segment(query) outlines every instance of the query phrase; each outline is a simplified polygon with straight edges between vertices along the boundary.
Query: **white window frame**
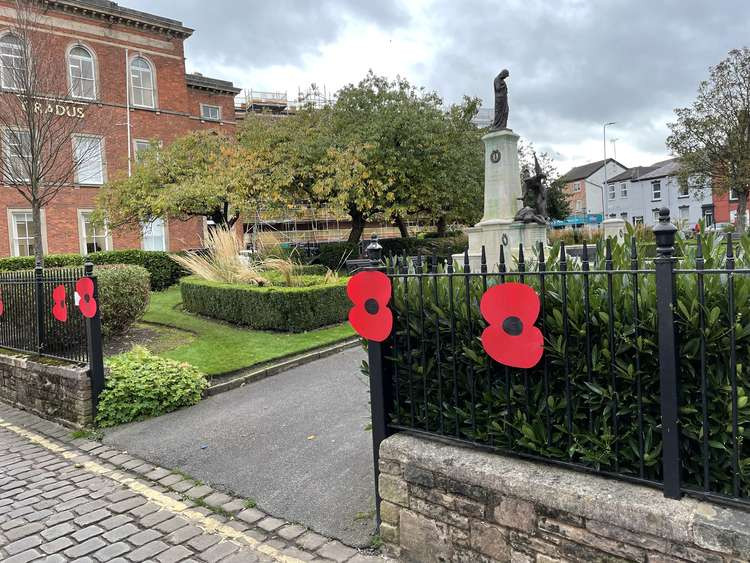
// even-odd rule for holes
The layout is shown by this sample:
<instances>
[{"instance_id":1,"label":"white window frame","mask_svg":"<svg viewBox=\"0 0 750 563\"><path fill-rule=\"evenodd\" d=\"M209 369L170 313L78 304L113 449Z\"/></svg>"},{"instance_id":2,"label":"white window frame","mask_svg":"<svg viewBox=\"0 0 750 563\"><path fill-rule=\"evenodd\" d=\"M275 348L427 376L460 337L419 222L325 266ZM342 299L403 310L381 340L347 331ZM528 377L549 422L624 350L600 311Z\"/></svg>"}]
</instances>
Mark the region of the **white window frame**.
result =
<instances>
[{"instance_id":1,"label":"white window frame","mask_svg":"<svg viewBox=\"0 0 750 563\"><path fill-rule=\"evenodd\" d=\"M574 182L573 185L572 189L573 193L577 193L581 191L581 183L579 182Z\"/></svg>"},{"instance_id":2,"label":"white window frame","mask_svg":"<svg viewBox=\"0 0 750 563\"><path fill-rule=\"evenodd\" d=\"M623 199L628 197L628 188L627 183L621 183L620 186L620 198L624 198Z\"/></svg>"},{"instance_id":3,"label":"white window frame","mask_svg":"<svg viewBox=\"0 0 750 563\"><path fill-rule=\"evenodd\" d=\"M652 197L652 201L661 201L662 199L661 180L656 180L651 182ZM658 197L655 195L658 191Z\"/></svg>"},{"instance_id":4,"label":"white window frame","mask_svg":"<svg viewBox=\"0 0 750 563\"><path fill-rule=\"evenodd\" d=\"M682 183L678 181L677 194L678 192L678 198L688 198L689 196L689 185L686 183L684 183L684 194L683 191L683 183Z\"/></svg>"},{"instance_id":5,"label":"white window frame","mask_svg":"<svg viewBox=\"0 0 750 563\"><path fill-rule=\"evenodd\" d=\"M76 162L75 172L75 176L74 180L76 184L84 186L102 186L107 180L105 150L105 145L104 138L96 135L82 134L72 135L73 156ZM78 162L77 149L77 142L84 139L97 140L99 145L99 176L95 178L87 177L82 179L79 169L81 163ZM86 155L90 157L92 155Z\"/></svg>"},{"instance_id":6,"label":"white window frame","mask_svg":"<svg viewBox=\"0 0 750 563\"><path fill-rule=\"evenodd\" d=\"M608 199L611 200L615 200L616 198L616 188L615 184L608 184Z\"/></svg>"},{"instance_id":7,"label":"white window frame","mask_svg":"<svg viewBox=\"0 0 750 563\"><path fill-rule=\"evenodd\" d=\"M738 201L738 196L736 191L734 188L730 188L729 193L729 201Z\"/></svg>"},{"instance_id":8,"label":"white window frame","mask_svg":"<svg viewBox=\"0 0 750 563\"><path fill-rule=\"evenodd\" d=\"M633 215L632 220L633 225L643 225L644 223L644 217L642 216L634 216Z\"/></svg>"},{"instance_id":9,"label":"white window frame","mask_svg":"<svg viewBox=\"0 0 750 563\"><path fill-rule=\"evenodd\" d=\"M689 221L690 215L690 211L689 206L683 206L685 205L678 207L678 219L681 221Z\"/></svg>"},{"instance_id":10,"label":"white window frame","mask_svg":"<svg viewBox=\"0 0 750 563\"><path fill-rule=\"evenodd\" d=\"M87 244L86 219L93 213L93 209L78 209L78 221L80 252L84 256L89 254ZM92 236L94 244L96 244L97 240L103 238L104 246L102 251L108 251L113 249L111 234L107 225L105 223L104 230L104 234L97 234L97 230L94 226L94 232Z\"/></svg>"},{"instance_id":11,"label":"white window frame","mask_svg":"<svg viewBox=\"0 0 750 563\"><path fill-rule=\"evenodd\" d=\"M577 199L575 203L575 208L576 212L582 212L583 210L583 201L579 199Z\"/></svg>"},{"instance_id":12,"label":"white window frame","mask_svg":"<svg viewBox=\"0 0 750 563\"><path fill-rule=\"evenodd\" d=\"M220 122L222 118L221 106L208 104L200 103L200 109L201 119L207 121L211 121ZM203 111L207 109L216 109L216 117L212 117L205 114Z\"/></svg>"},{"instance_id":13,"label":"white window frame","mask_svg":"<svg viewBox=\"0 0 750 563\"><path fill-rule=\"evenodd\" d=\"M31 143L29 130L5 128L2 131L2 158L9 162L11 158L10 152L11 140L15 140L19 138L9 139L11 134L18 135L16 134L23 133L29 136L29 140L28 153L15 157L19 159L21 166L20 174L24 175L20 177L12 177L8 175L12 169L9 164L4 167L4 180L10 184L17 184L31 181L28 175L28 163L31 158Z\"/></svg>"},{"instance_id":14,"label":"white window frame","mask_svg":"<svg viewBox=\"0 0 750 563\"><path fill-rule=\"evenodd\" d=\"M97 66L96 59L92 50L88 47L78 43L71 46L68 51L67 57L69 85L72 98L89 100L93 100L97 99ZM82 77L84 65L82 61L89 60L91 67L91 77ZM84 82L91 84L92 94L89 96L85 94ZM80 55L72 54L77 49L85 51L88 55L88 59ZM76 78L73 73L76 67L82 75ZM81 86L81 92L76 92L76 80ZM78 62L77 68L74 64L74 61Z\"/></svg>"},{"instance_id":15,"label":"white window frame","mask_svg":"<svg viewBox=\"0 0 750 563\"><path fill-rule=\"evenodd\" d=\"M151 141L144 139L133 139L133 155L135 162L139 162L139 153L151 147ZM144 144L145 148L141 148Z\"/></svg>"},{"instance_id":16,"label":"white window frame","mask_svg":"<svg viewBox=\"0 0 750 563\"><path fill-rule=\"evenodd\" d=\"M33 253L24 255L20 254L19 238L17 237L16 220L16 216L23 214L30 216L33 214L32 209L22 208L7 208L8 231L10 248L10 252L12 256L33 256ZM46 216L45 209L40 209L41 220L42 248L44 253L47 254L47 245ZM33 241L33 233L29 234L27 226L27 235L24 239Z\"/></svg>"},{"instance_id":17,"label":"white window frame","mask_svg":"<svg viewBox=\"0 0 750 563\"><path fill-rule=\"evenodd\" d=\"M130 86L130 102L132 106L142 108L155 109L157 106L156 72L153 63L142 55L137 55L132 57L129 63L128 75ZM142 60L148 67L148 69L141 68L135 69L134 65ZM147 72L150 76L150 85L144 87L144 76ZM144 93L150 93L151 99L151 104L145 103L144 97ZM136 92L139 92L140 102L136 102ZM140 85L136 87L136 79Z\"/></svg>"},{"instance_id":18,"label":"white window frame","mask_svg":"<svg viewBox=\"0 0 750 563\"><path fill-rule=\"evenodd\" d=\"M660 219L660 210L658 209L654 209L652 210L653 214L653 220L658 223Z\"/></svg>"},{"instance_id":19,"label":"white window frame","mask_svg":"<svg viewBox=\"0 0 750 563\"><path fill-rule=\"evenodd\" d=\"M163 218L155 218L150 221L151 222L141 223L141 245L143 250L150 251L168 251L169 246L167 232L167 221ZM153 237L151 233L155 224L161 223L162 233L161 239L162 241L162 248L148 248L146 240L149 237Z\"/></svg>"},{"instance_id":20,"label":"white window frame","mask_svg":"<svg viewBox=\"0 0 750 563\"><path fill-rule=\"evenodd\" d=\"M23 62L26 55L22 39L17 35L9 31L0 37L0 86L4 89L17 91L21 89L17 82L17 77L14 73L25 69L25 62ZM21 55L4 51L8 38L14 38L18 43L18 48L21 52ZM14 66L10 67L16 71L6 71L5 58L11 58L16 63L21 60L20 66Z\"/></svg>"}]
</instances>

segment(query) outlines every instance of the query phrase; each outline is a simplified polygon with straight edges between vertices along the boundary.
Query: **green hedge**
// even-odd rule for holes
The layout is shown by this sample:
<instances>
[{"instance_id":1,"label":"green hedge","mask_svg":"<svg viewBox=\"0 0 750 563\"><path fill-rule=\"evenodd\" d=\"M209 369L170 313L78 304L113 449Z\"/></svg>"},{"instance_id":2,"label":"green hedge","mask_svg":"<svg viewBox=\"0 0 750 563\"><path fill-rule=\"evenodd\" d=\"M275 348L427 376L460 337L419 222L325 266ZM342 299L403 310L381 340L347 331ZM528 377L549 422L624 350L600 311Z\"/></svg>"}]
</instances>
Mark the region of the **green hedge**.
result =
<instances>
[{"instance_id":1,"label":"green hedge","mask_svg":"<svg viewBox=\"0 0 750 563\"><path fill-rule=\"evenodd\" d=\"M384 254L402 255L406 254L412 256L420 254L427 256L435 255L442 260L449 259L451 255L464 252L468 245L468 237L460 232L459 234L452 236L429 238L408 237L385 239L378 240L383 247ZM344 265L344 259L348 254L348 259L358 258L358 244L345 242L321 243L320 252L315 261L328 268L334 269Z\"/></svg>"},{"instance_id":2,"label":"green hedge","mask_svg":"<svg viewBox=\"0 0 750 563\"><path fill-rule=\"evenodd\" d=\"M179 281L184 309L190 312L261 330L271 330L289 332L300 332L345 321L351 306L346 294L346 278L324 285L308 285L301 287L256 286L210 282L190 276ZM305 279L306 284L320 279L315 280Z\"/></svg>"},{"instance_id":3,"label":"green hedge","mask_svg":"<svg viewBox=\"0 0 750 563\"><path fill-rule=\"evenodd\" d=\"M95 265L110 264L128 264L142 266L150 273L151 290L160 291L175 284L185 272L170 256L168 252L152 251L146 251L138 249L131 250L106 251L89 254L87 258L78 254L52 254L45 257L45 268L82 266L88 257ZM33 256L13 257L0 258L0 271L13 271L34 269L35 260Z\"/></svg>"},{"instance_id":4,"label":"green hedge","mask_svg":"<svg viewBox=\"0 0 750 563\"><path fill-rule=\"evenodd\" d=\"M133 324L143 316L148 305L150 295L149 272L142 266L118 264L112 265L97 266L94 271L99 284L99 303L102 321L102 327L105 337L125 332Z\"/></svg>"}]
</instances>

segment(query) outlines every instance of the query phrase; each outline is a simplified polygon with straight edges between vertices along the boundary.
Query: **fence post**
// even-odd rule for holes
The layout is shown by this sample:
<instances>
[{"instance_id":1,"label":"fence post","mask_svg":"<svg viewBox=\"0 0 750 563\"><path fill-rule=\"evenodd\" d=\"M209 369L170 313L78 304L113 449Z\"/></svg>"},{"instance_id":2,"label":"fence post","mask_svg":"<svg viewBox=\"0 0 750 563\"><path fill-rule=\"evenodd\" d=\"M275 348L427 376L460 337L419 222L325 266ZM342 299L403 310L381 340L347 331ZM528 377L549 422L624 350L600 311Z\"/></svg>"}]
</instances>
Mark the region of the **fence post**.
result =
<instances>
[{"instance_id":1,"label":"fence post","mask_svg":"<svg viewBox=\"0 0 750 563\"><path fill-rule=\"evenodd\" d=\"M96 418L99 397L104 387L104 378L103 345L100 308L97 306L96 314L91 318L86 318L87 347L92 393L92 420ZM96 276L93 275L93 262L87 261L84 267L84 275L92 280L94 289L93 294L94 299L99 305L98 282Z\"/></svg>"},{"instance_id":2,"label":"fence post","mask_svg":"<svg viewBox=\"0 0 750 563\"><path fill-rule=\"evenodd\" d=\"M675 291L674 256L674 242L677 229L670 221L669 208L661 208L659 212L659 222L653 229L656 241L656 253L655 264L658 331L660 388L660 398L663 446L662 451L664 494L667 498L677 499L681 498L680 430L679 425L679 383L678 364L674 318Z\"/></svg>"},{"instance_id":3,"label":"fence post","mask_svg":"<svg viewBox=\"0 0 750 563\"><path fill-rule=\"evenodd\" d=\"M35 264L34 274L35 286L34 284L35 291L36 335L37 353L41 356L46 346L44 324L45 303L44 294L44 274L41 262L37 257Z\"/></svg>"}]
</instances>

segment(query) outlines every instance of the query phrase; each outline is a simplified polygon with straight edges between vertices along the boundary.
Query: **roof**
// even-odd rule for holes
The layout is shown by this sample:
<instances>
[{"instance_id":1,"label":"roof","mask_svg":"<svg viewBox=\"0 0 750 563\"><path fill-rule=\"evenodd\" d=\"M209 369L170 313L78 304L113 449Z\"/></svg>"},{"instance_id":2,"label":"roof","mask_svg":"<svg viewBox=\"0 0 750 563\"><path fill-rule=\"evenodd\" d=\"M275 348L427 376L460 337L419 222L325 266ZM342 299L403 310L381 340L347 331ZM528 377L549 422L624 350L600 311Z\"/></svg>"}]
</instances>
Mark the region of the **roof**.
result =
<instances>
[{"instance_id":1,"label":"roof","mask_svg":"<svg viewBox=\"0 0 750 563\"><path fill-rule=\"evenodd\" d=\"M241 88L236 88L231 81L224 80L206 77L198 73L186 74L187 86L199 89L235 95L241 92Z\"/></svg>"},{"instance_id":2,"label":"roof","mask_svg":"<svg viewBox=\"0 0 750 563\"><path fill-rule=\"evenodd\" d=\"M105 20L109 24L118 23L140 28L147 31L154 31L184 38L190 37L194 30L183 25L180 21L128 8L121 6L112 0L42 0L49 6L67 12Z\"/></svg>"},{"instance_id":3,"label":"roof","mask_svg":"<svg viewBox=\"0 0 750 563\"><path fill-rule=\"evenodd\" d=\"M678 172L679 166L678 158L673 158L666 160L657 162L649 166L639 166L631 168L609 179L606 183L615 183L629 180L634 181L657 178L667 176L674 175Z\"/></svg>"},{"instance_id":4,"label":"roof","mask_svg":"<svg viewBox=\"0 0 750 563\"><path fill-rule=\"evenodd\" d=\"M604 160L597 161L573 168L561 177L560 179L565 182L570 182L587 178L596 172L604 166L605 162ZM609 157L606 161L608 163L613 162L624 168L627 168L619 162Z\"/></svg>"}]
</instances>

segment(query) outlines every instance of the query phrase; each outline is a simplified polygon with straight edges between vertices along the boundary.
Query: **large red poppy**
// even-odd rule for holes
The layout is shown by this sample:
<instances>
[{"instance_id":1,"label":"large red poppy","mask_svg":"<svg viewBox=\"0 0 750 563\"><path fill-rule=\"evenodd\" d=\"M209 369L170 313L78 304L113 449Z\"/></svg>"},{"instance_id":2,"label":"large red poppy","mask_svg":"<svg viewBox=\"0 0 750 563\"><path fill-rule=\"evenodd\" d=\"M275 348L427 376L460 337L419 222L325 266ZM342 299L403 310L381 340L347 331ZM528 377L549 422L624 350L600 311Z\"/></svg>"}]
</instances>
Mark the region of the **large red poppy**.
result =
<instances>
[{"instance_id":1,"label":"large red poppy","mask_svg":"<svg viewBox=\"0 0 750 563\"><path fill-rule=\"evenodd\" d=\"M1 317L4 313L4 304L1 294L0 296L0 315Z\"/></svg>"},{"instance_id":2,"label":"large red poppy","mask_svg":"<svg viewBox=\"0 0 750 563\"><path fill-rule=\"evenodd\" d=\"M483 296L480 305L482 315L489 325L483 332L481 339L485 350L491 358L504 365L517 368L532 368L539 362L543 353L543 336L540 330L534 326L540 311L540 300L534 289L525 284L510 282L491 287Z\"/></svg>"},{"instance_id":3,"label":"large red poppy","mask_svg":"<svg viewBox=\"0 0 750 563\"><path fill-rule=\"evenodd\" d=\"M52 297L53 295L53 310L52 308L53 315L59 322L67 322L67 313L66 290L64 285L58 285L53 290Z\"/></svg>"},{"instance_id":4,"label":"large red poppy","mask_svg":"<svg viewBox=\"0 0 750 563\"><path fill-rule=\"evenodd\" d=\"M391 296L391 282L387 275L378 271L363 271L354 275L347 284L347 295L354 305L349 312L349 321L357 333L365 339L378 342L386 340L392 331L393 317L391 310L387 306Z\"/></svg>"},{"instance_id":5,"label":"large red poppy","mask_svg":"<svg viewBox=\"0 0 750 563\"><path fill-rule=\"evenodd\" d=\"M76 283L76 299L78 307L83 315L88 318L92 318L96 315L97 309L97 304L93 294L94 292L94 285L92 280L87 277L79 279Z\"/></svg>"}]
</instances>

